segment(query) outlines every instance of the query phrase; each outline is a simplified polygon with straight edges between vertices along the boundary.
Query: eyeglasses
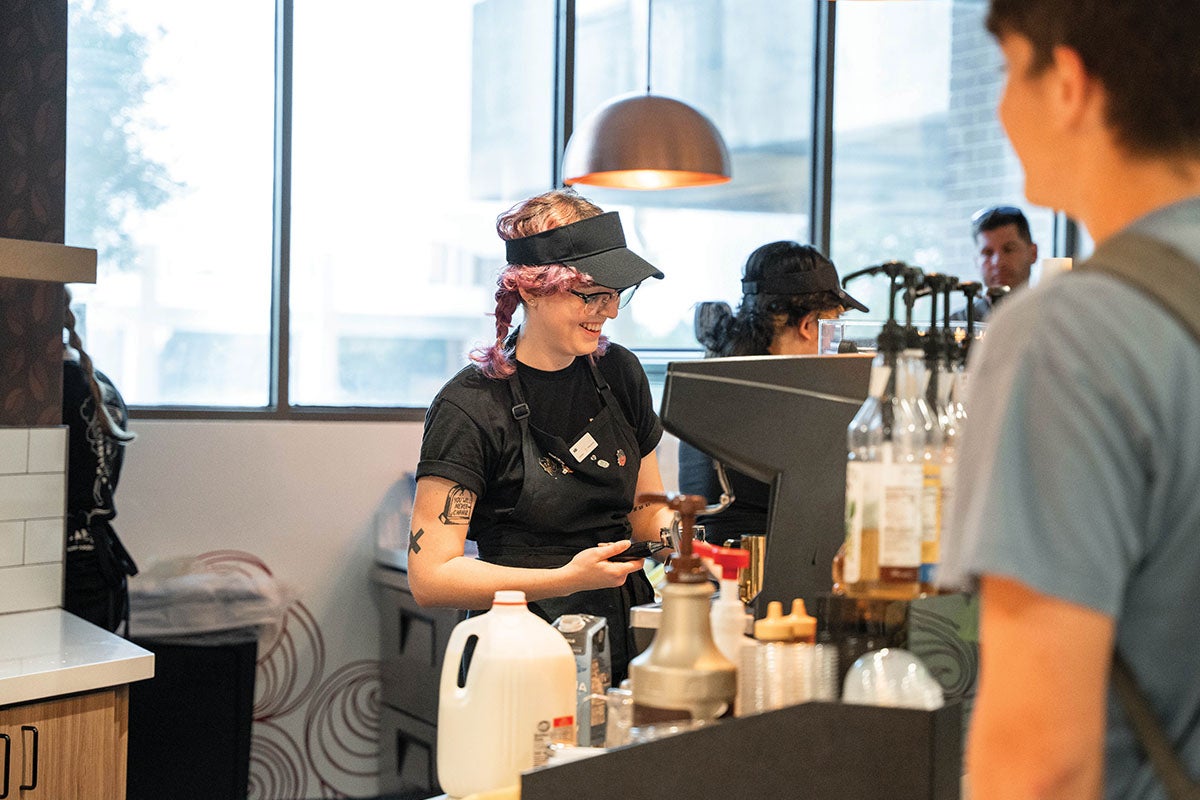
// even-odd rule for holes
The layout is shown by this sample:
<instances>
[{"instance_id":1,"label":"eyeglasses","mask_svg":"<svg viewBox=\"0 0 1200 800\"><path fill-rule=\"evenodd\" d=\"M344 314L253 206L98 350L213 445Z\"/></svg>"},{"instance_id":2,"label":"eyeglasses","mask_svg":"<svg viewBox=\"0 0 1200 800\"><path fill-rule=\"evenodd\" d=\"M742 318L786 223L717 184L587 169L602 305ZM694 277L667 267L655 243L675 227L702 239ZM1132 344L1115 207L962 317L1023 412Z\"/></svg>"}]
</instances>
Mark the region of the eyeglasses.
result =
<instances>
[{"instance_id":1,"label":"eyeglasses","mask_svg":"<svg viewBox=\"0 0 1200 800\"><path fill-rule=\"evenodd\" d=\"M586 309L592 309L603 310L616 300L618 308L624 308L631 299L640 284L636 284L619 291L605 291L589 293L584 293L573 290L567 290L572 294L582 300Z\"/></svg>"}]
</instances>

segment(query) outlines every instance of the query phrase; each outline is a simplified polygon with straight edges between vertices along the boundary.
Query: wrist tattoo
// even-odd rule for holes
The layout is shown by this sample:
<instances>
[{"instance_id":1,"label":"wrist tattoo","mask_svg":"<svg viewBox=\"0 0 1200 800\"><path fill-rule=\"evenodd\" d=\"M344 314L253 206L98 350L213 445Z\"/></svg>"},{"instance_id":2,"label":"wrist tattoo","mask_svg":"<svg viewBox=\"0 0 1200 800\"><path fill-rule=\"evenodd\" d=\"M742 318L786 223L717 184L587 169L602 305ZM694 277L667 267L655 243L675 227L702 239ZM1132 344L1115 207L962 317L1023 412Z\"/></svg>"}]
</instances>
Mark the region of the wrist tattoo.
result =
<instances>
[{"instance_id":1,"label":"wrist tattoo","mask_svg":"<svg viewBox=\"0 0 1200 800\"><path fill-rule=\"evenodd\" d=\"M423 528L414 532L410 531L408 549L410 553L415 554L419 553L421 549L418 541L424 534Z\"/></svg>"},{"instance_id":2,"label":"wrist tattoo","mask_svg":"<svg viewBox=\"0 0 1200 800\"><path fill-rule=\"evenodd\" d=\"M649 507L651 505L648 503L644 503L639 505L636 505L632 508L630 513L635 513Z\"/></svg>"},{"instance_id":3,"label":"wrist tattoo","mask_svg":"<svg viewBox=\"0 0 1200 800\"><path fill-rule=\"evenodd\" d=\"M464 525L469 523L472 514L475 497L472 492L460 484L456 484L448 491L443 512L437 518L445 525Z\"/></svg>"}]
</instances>

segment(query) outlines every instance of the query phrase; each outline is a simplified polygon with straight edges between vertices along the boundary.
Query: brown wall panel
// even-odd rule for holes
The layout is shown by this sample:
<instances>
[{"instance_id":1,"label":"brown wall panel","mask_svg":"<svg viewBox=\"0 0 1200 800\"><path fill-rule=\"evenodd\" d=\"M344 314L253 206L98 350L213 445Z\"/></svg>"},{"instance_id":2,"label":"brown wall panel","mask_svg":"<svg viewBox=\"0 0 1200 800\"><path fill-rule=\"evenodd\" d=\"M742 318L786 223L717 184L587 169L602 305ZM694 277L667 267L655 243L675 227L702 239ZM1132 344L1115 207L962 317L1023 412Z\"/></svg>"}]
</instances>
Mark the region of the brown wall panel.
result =
<instances>
[{"instance_id":1,"label":"brown wall panel","mask_svg":"<svg viewBox=\"0 0 1200 800\"><path fill-rule=\"evenodd\" d=\"M0 237L60 243L64 241L65 199L67 0L0 0ZM58 424L61 417L62 285L0 278L0 426L28 426Z\"/></svg>"}]
</instances>

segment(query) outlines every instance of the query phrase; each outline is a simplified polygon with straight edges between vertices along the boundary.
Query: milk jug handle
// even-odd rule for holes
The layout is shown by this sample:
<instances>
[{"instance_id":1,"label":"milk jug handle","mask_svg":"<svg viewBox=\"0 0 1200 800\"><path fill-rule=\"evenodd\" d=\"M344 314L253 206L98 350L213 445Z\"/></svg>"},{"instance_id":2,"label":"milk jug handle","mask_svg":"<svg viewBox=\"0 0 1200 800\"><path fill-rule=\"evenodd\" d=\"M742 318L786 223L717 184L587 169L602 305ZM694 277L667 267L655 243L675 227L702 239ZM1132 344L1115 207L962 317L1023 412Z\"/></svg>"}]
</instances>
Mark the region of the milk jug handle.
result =
<instances>
[{"instance_id":1,"label":"milk jug handle","mask_svg":"<svg viewBox=\"0 0 1200 800\"><path fill-rule=\"evenodd\" d=\"M463 620L454 627L449 638L443 663L439 688L439 695L443 700L459 690L458 683L459 670L467 641L470 636L478 636L485 617L481 616ZM470 674L468 669L468 680Z\"/></svg>"}]
</instances>

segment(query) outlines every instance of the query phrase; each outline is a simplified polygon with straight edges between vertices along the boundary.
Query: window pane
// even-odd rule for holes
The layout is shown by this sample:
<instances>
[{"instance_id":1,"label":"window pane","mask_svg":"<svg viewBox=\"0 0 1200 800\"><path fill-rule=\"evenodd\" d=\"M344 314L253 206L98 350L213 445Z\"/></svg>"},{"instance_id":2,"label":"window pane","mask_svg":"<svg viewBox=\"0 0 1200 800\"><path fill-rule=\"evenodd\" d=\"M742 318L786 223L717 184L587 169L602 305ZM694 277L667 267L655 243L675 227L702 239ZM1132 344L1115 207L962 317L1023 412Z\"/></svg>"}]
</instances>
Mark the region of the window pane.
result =
<instances>
[{"instance_id":1,"label":"window pane","mask_svg":"<svg viewBox=\"0 0 1200 800\"><path fill-rule=\"evenodd\" d=\"M630 305L606 329L617 342L641 348L699 348L693 336L693 305L702 300L725 300L735 306L740 298L741 267L749 253L761 244L778 239L809 240L813 37L814 3L782 0L730 3L717 0L658 0L653 3L651 92L684 101L706 114L720 130L733 157L733 182L715 187L638 192L585 187L576 188L605 209L620 211L631 246L664 271L666 279L646 281ZM613 96L646 89L646 3L642 0L579 0L577 7L576 70L576 124Z\"/></svg>"},{"instance_id":2,"label":"window pane","mask_svg":"<svg viewBox=\"0 0 1200 800\"><path fill-rule=\"evenodd\" d=\"M1042 256L1052 255L1052 212L1031 206L1023 198L1023 172L994 114L1003 79L1001 54L982 24L986 6L971 0L910 0L882 3L845 1L837 3L836 34L832 257L843 275L868 265L897 258L931 271L953 274L967 280L980 280L970 229L971 214L990 204L1012 204L1024 209ZM871 318L884 319L887 313L887 280L863 278L852 285L852 293L872 308Z\"/></svg>"},{"instance_id":3,"label":"window pane","mask_svg":"<svg viewBox=\"0 0 1200 800\"><path fill-rule=\"evenodd\" d=\"M414 6L389 0L352 0L340 3L296 0L294 69L290 400L297 405L426 406L445 381L465 365L468 350L495 337L493 311L496 274L505 258L495 230L495 217L519 199L549 189L551 177L554 28L554 0L451 0Z\"/></svg>"},{"instance_id":4,"label":"window pane","mask_svg":"<svg viewBox=\"0 0 1200 800\"><path fill-rule=\"evenodd\" d=\"M98 284L72 287L87 327L80 332L98 367L109 374L132 405L182 404L261 407L268 403L273 166L274 3L267 0L217 0L203 4L164 3L159 0L71 0L69 10L67 177L67 243L99 249Z\"/></svg>"}]
</instances>

